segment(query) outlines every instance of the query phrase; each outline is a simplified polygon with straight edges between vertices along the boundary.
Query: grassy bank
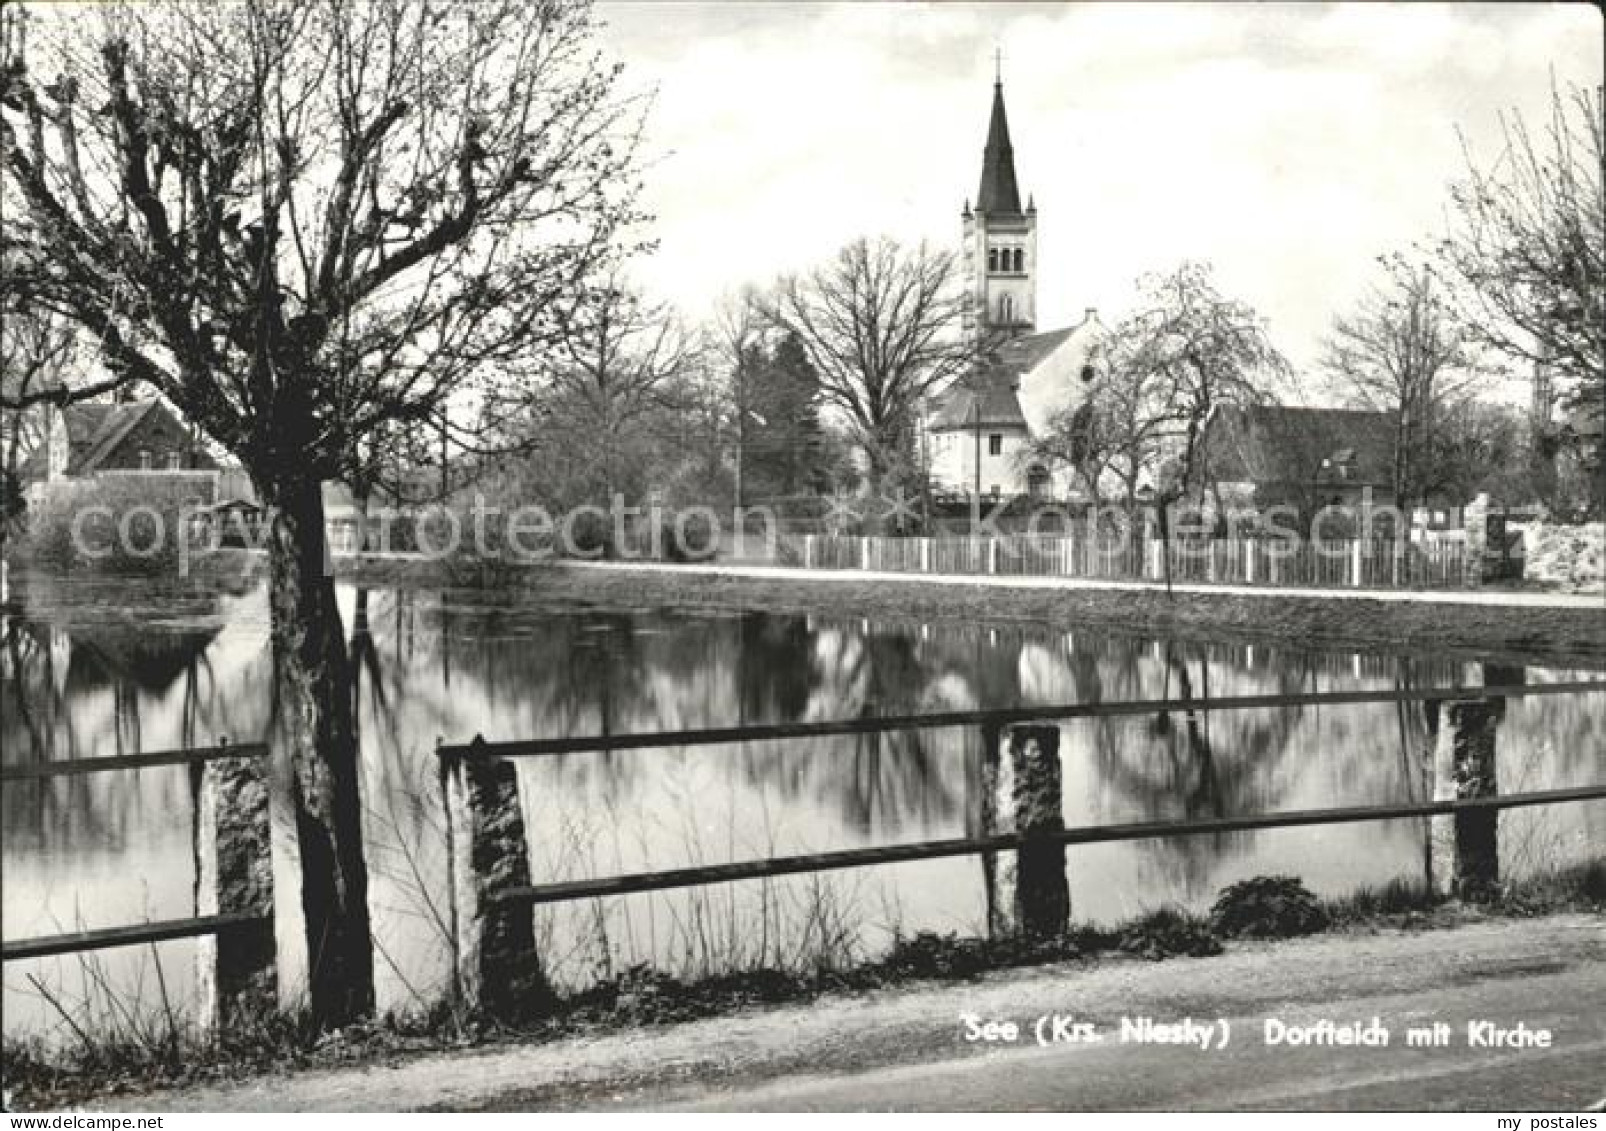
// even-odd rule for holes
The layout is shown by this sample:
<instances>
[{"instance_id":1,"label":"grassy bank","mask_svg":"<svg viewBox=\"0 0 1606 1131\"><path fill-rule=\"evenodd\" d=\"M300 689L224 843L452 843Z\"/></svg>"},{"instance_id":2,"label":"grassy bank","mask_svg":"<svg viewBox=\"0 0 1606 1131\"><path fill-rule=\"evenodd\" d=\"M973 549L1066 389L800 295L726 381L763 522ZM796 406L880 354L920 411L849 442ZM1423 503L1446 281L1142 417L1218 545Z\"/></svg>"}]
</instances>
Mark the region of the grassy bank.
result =
<instances>
[{"instance_id":1,"label":"grassy bank","mask_svg":"<svg viewBox=\"0 0 1606 1131\"><path fill-rule=\"evenodd\" d=\"M850 577L747 577L657 570L593 569L540 566L481 573L473 567L434 562L342 560L336 564L340 575L374 584L473 589L564 604L842 614L916 623L987 621L1076 630L1090 627L1195 642L1277 643L1333 650L1382 650L1393 654L1556 663L1606 668L1606 602L1599 611L1510 605L1471 605L1278 594L1179 593L1172 599L1159 590L1018 588L911 580L855 580Z\"/></svg>"},{"instance_id":2,"label":"grassy bank","mask_svg":"<svg viewBox=\"0 0 1606 1131\"><path fill-rule=\"evenodd\" d=\"M300 1015L275 1015L238 1028L221 1040L201 1043L175 1030L152 1032L146 1039L114 1041L81 1032L79 1045L51 1056L31 1045L7 1041L0 1070L9 1110L57 1108L119 1095L310 1068L393 1063L412 1054L506 1044L544 1042L641 1026L674 1024L766 1005L803 1002L835 994L855 994L913 982L974 979L996 971L1033 965L1158 960L1216 955L1244 941L1331 934L1449 929L1494 918L1526 918L1570 912L1606 913L1606 860L1505 885L1491 901L1475 904L1447 900L1403 881L1330 901L1317 900L1295 879L1264 876L1224 890L1208 917L1164 907L1117 926L1082 925L1062 936L1039 939L992 939L923 933L900 939L884 957L849 968L799 972L757 968L686 982L647 967L636 967L545 1006L537 1017L498 1021L462 1016L448 1001L416 1014L394 1015L334 1034L318 1034Z\"/></svg>"}]
</instances>

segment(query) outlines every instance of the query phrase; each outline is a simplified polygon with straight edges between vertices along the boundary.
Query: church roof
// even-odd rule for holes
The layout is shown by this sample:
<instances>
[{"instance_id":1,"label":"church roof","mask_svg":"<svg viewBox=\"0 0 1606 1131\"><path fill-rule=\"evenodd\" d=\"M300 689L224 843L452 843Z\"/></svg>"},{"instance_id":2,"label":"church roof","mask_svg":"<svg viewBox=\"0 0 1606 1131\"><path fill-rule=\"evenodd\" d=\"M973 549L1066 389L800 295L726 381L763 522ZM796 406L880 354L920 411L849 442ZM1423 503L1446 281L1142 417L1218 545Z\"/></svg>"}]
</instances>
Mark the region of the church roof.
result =
<instances>
[{"instance_id":1,"label":"church roof","mask_svg":"<svg viewBox=\"0 0 1606 1131\"><path fill-rule=\"evenodd\" d=\"M977 196L976 210L987 213L1022 213L1001 81L995 83L990 123L984 153L980 185Z\"/></svg>"},{"instance_id":2,"label":"church roof","mask_svg":"<svg viewBox=\"0 0 1606 1131\"><path fill-rule=\"evenodd\" d=\"M1000 366L1016 373L1026 373L1033 369L1086 325L1082 323L1055 330L1012 338L997 348L996 355Z\"/></svg>"},{"instance_id":3,"label":"church roof","mask_svg":"<svg viewBox=\"0 0 1606 1131\"><path fill-rule=\"evenodd\" d=\"M988 382L979 393L960 384L950 389L930 422L931 431L945 431L992 427L1026 428L1027 424L1016 389L1012 383L995 378Z\"/></svg>"}]
</instances>

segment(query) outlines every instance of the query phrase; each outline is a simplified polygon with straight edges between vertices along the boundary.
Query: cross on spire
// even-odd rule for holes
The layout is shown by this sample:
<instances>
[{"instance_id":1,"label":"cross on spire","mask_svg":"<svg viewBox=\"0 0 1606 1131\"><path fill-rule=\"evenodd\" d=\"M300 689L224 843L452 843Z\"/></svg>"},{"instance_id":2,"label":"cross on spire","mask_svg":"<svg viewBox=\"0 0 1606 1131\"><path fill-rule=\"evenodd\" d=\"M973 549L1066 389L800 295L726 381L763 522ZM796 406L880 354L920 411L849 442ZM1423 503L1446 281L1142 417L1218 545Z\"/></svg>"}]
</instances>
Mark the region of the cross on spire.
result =
<instances>
[{"instance_id":1,"label":"cross on spire","mask_svg":"<svg viewBox=\"0 0 1606 1131\"><path fill-rule=\"evenodd\" d=\"M1001 60L1002 56L1001 47L995 46L995 84L1001 84Z\"/></svg>"}]
</instances>

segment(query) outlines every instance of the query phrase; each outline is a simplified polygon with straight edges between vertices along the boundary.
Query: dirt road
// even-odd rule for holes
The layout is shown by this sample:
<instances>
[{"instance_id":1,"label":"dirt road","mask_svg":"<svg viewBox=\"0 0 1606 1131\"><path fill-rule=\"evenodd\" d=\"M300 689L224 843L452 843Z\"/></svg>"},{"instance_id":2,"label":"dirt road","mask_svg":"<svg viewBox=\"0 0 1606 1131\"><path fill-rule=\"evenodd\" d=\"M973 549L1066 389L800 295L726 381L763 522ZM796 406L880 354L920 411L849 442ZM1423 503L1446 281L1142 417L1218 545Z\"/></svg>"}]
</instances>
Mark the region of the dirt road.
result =
<instances>
[{"instance_id":1,"label":"dirt road","mask_svg":"<svg viewBox=\"0 0 1606 1131\"><path fill-rule=\"evenodd\" d=\"M1531 920L1499 920L1440 931L1337 936L1282 943L1233 945L1222 957L1150 963L1124 958L1003 973L961 984L921 984L661 1028L544 1045L426 1056L390 1066L331 1070L144 1097L137 1106L153 1110L520 1110L587 1107L1124 1109L1133 1107L1578 1109L1606 1095L1606 916L1571 915ZM1265 1046L1262 1031L1267 1017L1293 1024L1368 1022L1374 1016L1391 1032L1390 1046ZM1119 1042L1121 1019L1146 1017L1158 1023L1228 1019L1232 1038L1224 1049ZM1466 1024L1477 1021L1551 1031L1550 1048L1469 1047ZM1054 1012L1095 1024L1104 1041L1041 1048L1030 1031L1037 1017ZM966 1040L965 1016L1025 1026L1015 1043ZM1441 1047L1405 1048L1406 1028L1448 1024L1451 1043Z\"/></svg>"}]
</instances>

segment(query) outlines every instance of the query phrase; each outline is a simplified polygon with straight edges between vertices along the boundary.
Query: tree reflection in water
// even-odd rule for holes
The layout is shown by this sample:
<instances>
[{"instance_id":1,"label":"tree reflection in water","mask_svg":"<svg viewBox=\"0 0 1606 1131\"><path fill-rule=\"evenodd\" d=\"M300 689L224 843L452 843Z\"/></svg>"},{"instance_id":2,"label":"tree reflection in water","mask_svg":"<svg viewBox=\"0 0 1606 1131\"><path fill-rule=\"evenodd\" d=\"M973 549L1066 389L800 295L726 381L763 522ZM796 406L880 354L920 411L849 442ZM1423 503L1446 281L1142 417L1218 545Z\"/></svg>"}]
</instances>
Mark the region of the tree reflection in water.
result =
<instances>
[{"instance_id":1,"label":"tree reflection in water","mask_svg":"<svg viewBox=\"0 0 1606 1131\"><path fill-rule=\"evenodd\" d=\"M176 718L175 734L165 745L194 745L198 732L210 743L216 734L204 731L204 722L216 718L216 690L205 654L219 632L216 628L150 633L131 626L79 624L68 630L21 616L7 616L3 629L4 670L0 674L0 746L7 764L24 764L136 753L146 749L144 719L147 712ZM122 844L130 823L138 823L155 807L178 815L190 809L185 778L180 772L151 770L134 789L110 775L65 775L11 783L0 794L7 846L22 841L51 852L85 839L94 844Z\"/></svg>"},{"instance_id":2,"label":"tree reflection in water","mask_svg":"<svg viewBox=\"0 0 1606 1131\"><path fill-rule=\"evenodd\" d=\"M1281 808L1289 785L1285 763L1304 708L1286 706L1256 710L1159 712L1145 720L1100 719L1097 747L1101 774L1124 795L1137 819L1174 821L1218 819ZM1143 842L1145 851L1158 858L1162 868L1191 896L1197 895L1220 859L1244 853L1254 842L1254 832L1230 832ZM1168 641L1159 662L1162 677L1158 698L1201 699L1243 693L1244 673L1210 656ZM1297 661L1276 666L1270 680L1250 679L1255 694L1308 691L1314 685L1309 665ZM1119 698L1140 698L1139 656L1129 653L1105 692Z\"/></svg>"},{"instance_id":3,"label":"tree reflection in water","mask_svg":"<svg viewBox=\"0 0 1606 1131\"><path fill-rule=\"evenodd\" d=\"M1038 704L1448 685L1462 680L1461 666L1264 647L1189 644L1010 625L872 622L830 617L551 607L525 597L342 587L363 748L363 785L378 927L400 977L419 985L440 960L441 826L432 752L436 741L619 734L753 723L811 721ZM521 761L535 875L543 880L981 832L984 767L997 750L973 727L708 747L618 751ZM0 741L6 761L73 758L259 736L267 718L266 616L260 593L166 594L60 587L4 621L0 644ZM1431 717L1419 702L1334 708L1290 707L1066 721L1062 726L1066 825L1227 817L1284 808L1419 800L1430 785L1422 775ZM72 898L113 909L106 862L138 875L175 871L187 886L188 781L180 770L19 782L0 792L5 862L27 864L50 900ZM1423 870L1422 821L1328 830L1209 836L1087 848L1070 854L1078 915L1127 910L1131 901L1206 900L1218 886L1249 871L1299 871L1321 891ZM1499 742L1501 789L1552 788L1592 781L1606 737L1598 697L1510 701ZM972 859L884 872L915 921L943 923L944 908L981 900L980 870ZM1502 818L1502 843L1531 827L1535 846L1578 855L1606 834L1606 805ZM1530 669L1527 679L1563 679L1571 673ZM156 915L187 915L188 906L161 906Z\"/></svg>"}]
</instances>

